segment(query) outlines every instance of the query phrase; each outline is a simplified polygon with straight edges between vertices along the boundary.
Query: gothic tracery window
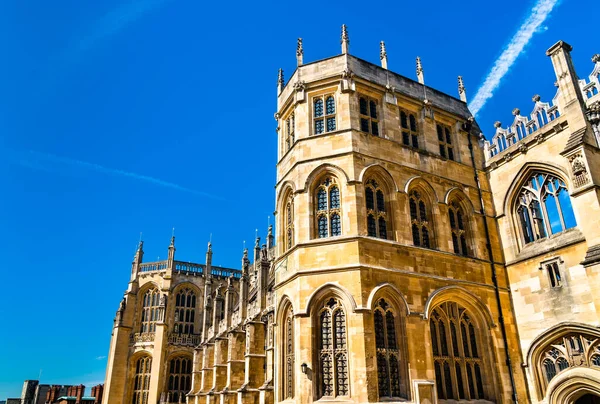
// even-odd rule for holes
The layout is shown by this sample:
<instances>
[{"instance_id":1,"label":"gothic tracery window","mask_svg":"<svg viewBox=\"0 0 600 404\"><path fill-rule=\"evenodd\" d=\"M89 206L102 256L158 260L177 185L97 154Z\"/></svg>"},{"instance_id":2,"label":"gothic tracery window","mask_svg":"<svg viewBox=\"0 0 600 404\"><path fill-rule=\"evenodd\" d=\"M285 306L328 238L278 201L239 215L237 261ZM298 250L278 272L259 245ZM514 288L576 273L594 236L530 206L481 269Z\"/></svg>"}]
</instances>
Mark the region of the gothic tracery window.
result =
<instances>
[{"instance_id":1,"label":"gothic tracery window","mask_svg":"<svg viewBox=\"0 0 600 404\"><path fill-rule=\"evenodd\" d=\"M148 404L148 398L150 383L150 379L152 360L151 356L143 356L136 361L135 370L135 374L133 384L132 404Z\"/></svg>"},{"instance_id":2,"label":"gothic tracery window","mask_svg":"<svg viewBox=\"0 0 600 404\"><path fill-rule=\"evenodd\" d=\"M414 190L410 192L409 201L409 206L411 221L411 227L414 245L429 248L431 248L429 210L429 208L426 203L420 192Z\"/></svg>"},{"instance_id":3,"label":"gothic tracery window","mask_svg":"<svg viewBox=\"0 0 600 404\"><path fill-rule=\"evenodd\" d=\"M293 112L285 121L285 131L286 151L287 151L292 147L295 141L295 115Z\"/></svg>"},{"instance_id":4,"label":"gothic tracery window","mask_svg":"<svg viewBox=\"0 0 600 404\"><path fill-rule=\"evenodd\" d=\"M294 202L292 197L290 196L285 206L285 235L284 246L285 250L289 250L293 246L294 242L294 228L293 224L294 216Z\"/></svg>"},{"instance_id":5,"label":"gothic tracery window","mask_svg":"<svg viewBox=\"0 0 600 404\"><path fill-rule=\"evenodd\" d=\"M193 334L194 330L196 302L196 295L192 289L188 288L183 288L177 293L175 301L175 317L174 332L181 334Z\"/></svg>"},{"instance_id":6,"label":"gothic tracery window","mask_svg":"<svg viewBox=\"0 0 600 404\"><path fill-rule=\"evenodd\" d=\"M348 354L346 324L345 312L339 300L335 298L330 298L323 306L319 313L319 357L320 397L328 397L349 396L349 385Z\"/></svg>"},{"instance_id":7,"label":"gothic tracery window","mask_svg":"<svg viewBox=\"0 0 600 404\"><path fill-rule=\"evenodd\" d=\"M362 132L370 133L375 136L379 136L379 120L377 108L377 102L373 99L363 96L359 98L360 126Z\"/></svg>"},{"instance_id":8,"label":"gothic tracery window","mask_svg":"<svg viewBox=\"0 0 600 404\"><path fill-rule=\"evenodd\" d=\"M378 382L379 399L395 397L407 398L403 381L402 382L403 373L401 347L398 337L398 319L392 310L390 306L384 299L380 299L374 312L374 326L376 341L376 351Z\"/></svg>"},{"instance_id":9,"label":"gothic tracery window","mask_svg":"<svg viewBox=\"0 0 600 404\"><path fill-rule=\"evenodd\" d=\"M523 243L527 244L576 226L576 222L567 188L564 182L557 177L547 173L535 172L523 186L518 197L516 212L522 236Z\"/></svg>"},{"instance_id":10,"label":"gothic tracery window","mask_svg":"<svg viewBox=\"0 0 600 404\"><path fill-rule=\"evenodd\" d=\"M436 125L439 147L440 155L445 158L452 160L454 160L454 150L453 148L451 131L449 127L439 124Z\"/></svg>"},{"instance_id":11,"label":"gothic tracery window","mask_svg":"<svg viewBox=\"0 0 600 404\"><path fill-rule=\"evenodd\" d=\"M284 380L283 384L284 386L284 399L290 399L294 397L294 370L295 366L294 345L294 332L293 313L291 309L289 309L284 321L284 376L283 374Z\"/></svg>"},{"instance_id":12,"label":"gothic tracery window","mask_svg":"<svg viewBox=\"0 0 600 404\"><path fill-rule=\"evenodd\" d=\"M171 359L169 363L169 372L167 400L168 403L182 403L186 402L186 396L191 389L192 367L192 359L185 357L176 357L178 358Z\"/></svg>"},{"instance_id":13,"label":"gothic tracery window","mask_svg":"<svg viewBox=\"0 0 600 404\"><path fill-rule=\"evenodd\" d=\"M418 137L418 133L417 120L415 114L407 112L400 110L400 118L402 137L402 141L404 145L411 146L415 148L419 148Z\"/></svg>"},{"instance_id":14,"label":"gothic tracery window","mask_svg":"<svg viewBox=\"0 0 600 404\"><path fill-rule=\"evenodd\" d=\"M365 190L365 194L367 213L367 227L368 235L372 237L378 237L383 239L387 239L388 230L388 214L386 211L386 207L384 191L375 180L371 179L366 182Z\"/></svg>"},{"instance_id":15,"label":"gothic tracery window","mask_svg":"<svg viewBox=\"0 0 600 404\"><path fill-rule=\"evenodd\" d=\"M449 219L454 253L465 256L469 255L467 244L467 231L464 211L460 205L455 200L449 204L448 209Z\"/></svg>"},{"instance_id":16,"label":"gothic tracery window","mask_svg":"<svg viewBox=\"0 0 600 404\"><path fill-rule=\"evenodd\" d=\"M430 326L437 390L439 399L469 400L484 399L483 364L478 337L477 327L465 308L453 302L445 302L433 310L430 317Z\"/></svg>"},{"instance_id":17,"label":"gothic tracery window","mask_svg":"<svg viewBox=\"0 0 600 404\"><path fill-rule=\"evenodd\" d=\"M154 333L156 329L156 323L159 318L159 313L160 293L156 288L152 288L145 292L142 303L141 316L141 327L140 332L145 333Z\"/></svg>"},{"instance_id":18,"label":"gothic tracery window","mask_svg":"<svg viewBox=\"0 0 600 404\"><path fill-rule=\"evenodd\" d=\"M336 122L336 107L334 95L326 95L324 96L320 96L313 98L313 110L314 130L314 134L321 134L334 131L337 129Z\"/></svg>"},{"instance_id":19,"label":"gothic tracery window","mask_svg":"<svg viewBox=\"0 0 600 404\"><path fill-rule=\"evenodd\" d=\"M322 238L341 235L341 217L340 194L339 187L334 177L327 176L323 179L316 190L316 199L315 203L316 207L316 225L318 238Z\"/></svg>"}]
</instances>

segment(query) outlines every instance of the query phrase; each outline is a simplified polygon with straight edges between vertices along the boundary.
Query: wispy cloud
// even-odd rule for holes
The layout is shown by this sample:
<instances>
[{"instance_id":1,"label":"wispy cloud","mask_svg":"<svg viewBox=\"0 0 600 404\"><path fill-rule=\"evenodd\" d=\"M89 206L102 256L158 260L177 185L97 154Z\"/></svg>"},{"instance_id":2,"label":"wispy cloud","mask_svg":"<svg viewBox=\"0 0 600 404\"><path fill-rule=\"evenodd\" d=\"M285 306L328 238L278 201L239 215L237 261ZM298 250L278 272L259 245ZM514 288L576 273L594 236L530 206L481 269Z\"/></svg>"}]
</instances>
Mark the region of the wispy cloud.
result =
<instances>
[{"instance_id":1,"label":"wispy cloud","mask_svg":"<svg viewBox=\"0 0 600 404\"><path fill-rule=\"evenodd\" d=\"M486 77L484 82L479 88L469 107L472 113L476 115L493 95L494 91L500 86L502 78L506 75L535 33L543 29L542 25L549 16L554 7L557 6L560 0L538 0L521 26L505 48Z\"/></svg>"},{"instance_id":2,"label":"wispy cloud","mask_svg":"<svg viewBox=\"0 0 600 404\"><path fill-rule=\"evenodd\" d=\"M48 153L39 152L31 150L25 153L20 153L14 151L10 153L11 160L22 166L34 169L53 172L57 171L57 164L79 169L85 169L100 173L125 177L159 186L210 198L222 201L221 197L186 187L178 184L153 177L133 172L108 167L98 164L70 158L58 156Z\"/></svg>"},{"instance_id":3,"label":"wispy cloud","mask_svg":"<svg viewBox=\"0 0 600 404\"><path fill-rule=\"evenodd\" d=\"M102 360L107 358L107 356L105 355L101 356L98 356L94 359L98 360Z\"/></svg>"}]
</instances>

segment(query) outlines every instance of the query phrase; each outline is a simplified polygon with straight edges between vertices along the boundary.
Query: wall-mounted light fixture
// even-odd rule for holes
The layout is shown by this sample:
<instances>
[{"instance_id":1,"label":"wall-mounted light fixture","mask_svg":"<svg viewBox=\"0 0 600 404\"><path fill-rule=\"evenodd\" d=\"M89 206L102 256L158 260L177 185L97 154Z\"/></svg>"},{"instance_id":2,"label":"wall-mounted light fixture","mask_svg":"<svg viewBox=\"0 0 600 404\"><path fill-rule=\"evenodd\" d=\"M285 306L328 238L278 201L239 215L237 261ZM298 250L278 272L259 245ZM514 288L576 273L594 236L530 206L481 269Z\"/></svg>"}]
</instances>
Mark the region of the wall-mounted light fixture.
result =
<instances>
[{"instance_id":1,"label":"wall-mounted light fixture","mask_svg":"<svg viewBox=\"0 0 600 404\"><path fill-rule=\"evenodd\" d=\"M307 374L308 370L308 365L306 363L302 363L301 366L301 370L303 374Z\"/></svg>"}]
</instances>

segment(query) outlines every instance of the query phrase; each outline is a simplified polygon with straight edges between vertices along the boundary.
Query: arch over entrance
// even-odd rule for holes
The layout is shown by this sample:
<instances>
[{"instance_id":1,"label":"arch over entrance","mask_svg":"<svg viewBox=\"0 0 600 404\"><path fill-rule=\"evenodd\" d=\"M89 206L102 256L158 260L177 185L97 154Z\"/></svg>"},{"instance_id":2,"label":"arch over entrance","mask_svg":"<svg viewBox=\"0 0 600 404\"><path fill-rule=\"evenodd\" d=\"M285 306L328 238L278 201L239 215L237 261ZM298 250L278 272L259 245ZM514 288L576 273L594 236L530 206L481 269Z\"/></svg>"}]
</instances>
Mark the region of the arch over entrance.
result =
<instances>
[{"instance_id":1,"label":"arch over entrance","mask_svg":"<svg viewBox=\"0 0 600 404\"><path fill-rule=\"evenodd\" d=\"M600 370L584 367L578 367L562 372L549 384L547 394L547 400L548 404L595 404L600 403Z\"/></svg>"},{"instance_id":2,"label":"arch over entrance","mask_svg":"<svg viewBox=\"0 0 600 404\"><path fill-rule=\"evenodd\" d=\"M598 396L594 394L587 393L575 401L575 404L600 404L600 396Z\"/></svg>"}]
</instances>

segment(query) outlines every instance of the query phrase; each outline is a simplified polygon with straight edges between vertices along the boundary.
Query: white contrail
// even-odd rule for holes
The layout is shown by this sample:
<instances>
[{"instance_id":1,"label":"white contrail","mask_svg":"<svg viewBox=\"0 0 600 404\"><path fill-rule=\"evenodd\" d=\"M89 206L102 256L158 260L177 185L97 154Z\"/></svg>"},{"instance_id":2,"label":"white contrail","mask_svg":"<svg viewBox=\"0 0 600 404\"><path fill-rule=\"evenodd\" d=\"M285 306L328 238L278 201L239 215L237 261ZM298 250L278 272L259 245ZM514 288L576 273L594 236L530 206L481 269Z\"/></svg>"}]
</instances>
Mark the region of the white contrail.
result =
<instances>
[{"instance_id":1,"label":"white contrail","mask_svg":"<svg viewBox=\"0 0 600 404\"><path fill-rule=\"evenodd\" d=\"M487 101L493 96L493 92L498 88L502 79L510 69L525 47L543 23L560 0L538 0L527 17L500 56L495 62L493 67L486 77L484 82L479 88L473 100L468 107L475 116L481 110Z\"/></svg>"},{"instance_id":2,"label":"white contrail","mask_svg":"<svg viewBox=\"0 0 600 404\"><path fill-rule=\"evenodd\" d=\"M182 186L178 184L166 181L153 177L123 170L106 167L101 165L80 160L57 156L52 154L39 152L30 150L27 154L15 160L18 163L29 168L40 169L48 171L52 171L52 167L48 167L48 162L52 162L83 168L102 173L127 177L160 186L219 200L223 200L220 197L200 191ZM15 154L17 155L20 153L13 153L13 159Z\"/></svg>"}]
</instances>

